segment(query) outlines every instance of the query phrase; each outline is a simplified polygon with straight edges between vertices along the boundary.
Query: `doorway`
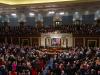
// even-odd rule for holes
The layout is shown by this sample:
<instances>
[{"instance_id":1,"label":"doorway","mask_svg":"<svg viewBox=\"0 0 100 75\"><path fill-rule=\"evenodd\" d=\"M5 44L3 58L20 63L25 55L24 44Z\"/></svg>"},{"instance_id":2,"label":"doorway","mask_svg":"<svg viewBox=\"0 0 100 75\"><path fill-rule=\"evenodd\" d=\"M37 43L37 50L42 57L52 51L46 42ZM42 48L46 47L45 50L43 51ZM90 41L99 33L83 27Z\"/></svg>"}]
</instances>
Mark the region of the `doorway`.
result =
<instances>
[{"instance_id":1,"label":"doorway","mask_svg":"<svg viewBox=\"0 0 100 75\"><path fill-rule=\"evenodd\" d=\"M29 40L27 39L22 39L22 46L28 46L29 44Z\"/></svg>"},{"instance_id":2,"label":"doorway","mask_svg":"<svg viewBox=\"0 0 100 75\"><path fill-rule=\"evenodd\" d=\"M97 40L88 40L88 47L97 47Z\"/></svg>"}]
</instances>

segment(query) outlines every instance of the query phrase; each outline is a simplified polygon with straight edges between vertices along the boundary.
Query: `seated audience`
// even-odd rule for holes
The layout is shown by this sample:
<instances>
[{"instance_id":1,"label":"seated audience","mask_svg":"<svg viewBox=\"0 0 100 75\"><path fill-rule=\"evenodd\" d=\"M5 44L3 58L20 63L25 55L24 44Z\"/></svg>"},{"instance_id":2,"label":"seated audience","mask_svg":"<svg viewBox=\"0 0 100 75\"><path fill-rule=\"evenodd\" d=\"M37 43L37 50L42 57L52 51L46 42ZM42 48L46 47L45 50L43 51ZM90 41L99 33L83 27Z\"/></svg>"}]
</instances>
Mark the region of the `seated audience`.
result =
<instances>
[{"instance_id":1,"label":"seated audience","mask_svg":"<svg viewBox=\"0 0 100 75\"><path fill-rule=\"evenodd\" d=\"M72 48L68 48L68 50L54 53L52 54L47 50L46 52L42 51L41 48L37 50L38 49L34 49L34 47L21 47L17 45L12 45L0 44L0 75L100 75L100 48Z\"/></svg>"}]
</instances>

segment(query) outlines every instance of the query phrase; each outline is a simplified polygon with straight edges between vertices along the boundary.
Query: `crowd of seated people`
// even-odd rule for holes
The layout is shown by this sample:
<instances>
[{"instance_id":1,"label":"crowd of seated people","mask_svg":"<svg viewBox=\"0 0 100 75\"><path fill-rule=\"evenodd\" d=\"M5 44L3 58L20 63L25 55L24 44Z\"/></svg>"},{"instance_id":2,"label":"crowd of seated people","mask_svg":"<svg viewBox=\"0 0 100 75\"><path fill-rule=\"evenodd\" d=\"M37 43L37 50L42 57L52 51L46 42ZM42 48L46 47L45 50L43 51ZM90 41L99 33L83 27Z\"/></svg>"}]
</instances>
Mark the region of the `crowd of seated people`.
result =
<instances>
[{"instance_id":1,"label":"crowd of seated people","mask_svg":"<svg viewBox=\"0 0 100 75\"><path fill-rule=\"evenodd\" d=\"M34 47L26 46L22 46L10 44L0 44L0 75L100 75L100 48L91 48L83 47L85 48L79 47L73 48L69 48L64 51L55 53L56 54L51 55L48 51L44 52L40 49L35 49Z\"/></svg>"},{"instance_id":2,"label":"crowd of seated people","mask_svg":"<svg viewBox=\"0 0 100 75\"><path fill-rule=\"evenodd\" d=\"M80 34L98 34L100 29L100 25L99 27L95 25L64 25L66 26L61 26L53 28L44 29L44 31L42 30L44 33L48 32L52 32L56 30L62 31L60 32L63 33L67 33Z\"/></svg>"},{"instance_id":3,"label":"crowd of seated people","mask_svg":"<svg viewBox=\"0 0 100 75\"><path fill-rule=\"evenodd\" d=\"M96 35L100 34L100 26L96 25L86 25L82 24L84 25L64 25L56 27L43 27L39 28L30 26L26 26L22 27L19 26L11 27L12 26L8 27L10 26L6 27L7 26L0 27L1 34L0 32L0 34L5 35L22 35L26 34L30 35L36 33L42 33L53 32L57 30L58 30L62 33L68 33L79 34L83 34L84 36L84 34L88 35L91 34L89 35L98 34Z\"/></svg>"}]
</instances>

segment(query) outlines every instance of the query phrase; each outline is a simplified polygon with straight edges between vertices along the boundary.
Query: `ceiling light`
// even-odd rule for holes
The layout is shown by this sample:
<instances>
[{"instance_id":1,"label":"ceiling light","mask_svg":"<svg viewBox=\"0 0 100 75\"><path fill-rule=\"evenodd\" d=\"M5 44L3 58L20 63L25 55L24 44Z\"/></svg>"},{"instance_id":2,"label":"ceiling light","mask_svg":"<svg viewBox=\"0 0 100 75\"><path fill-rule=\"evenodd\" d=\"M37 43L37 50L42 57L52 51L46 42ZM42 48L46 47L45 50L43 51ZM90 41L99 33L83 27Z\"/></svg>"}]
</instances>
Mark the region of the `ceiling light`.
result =
<instances>
[{"instance_id":1,"label":"ceiling light","mask_svg":"<svg viewBox=\"0 0 100 75\"><path fill-rule=\"evenodd\" d=\"M56 12L52 11L49 11L48 14L54 14Z\"/></svg>"},{"instance_id":2,"label":"ceiling light","mask_svg":"<svg viewBox=\"0 0 100 75\"><path fill-rule=\"evenodd\" d=\"M33 13L29 13L29 14L30 17L34 17L35 14Z\"/></svg>"},{"instance_id":3,"label":"ceiling light","mask_svg":"<svg viewBox=\"0 0 100 75\"><path fill-rule=\"evenodd\" d=\"M66 14L63 12L58 13L61 15L62 15Z\"/></svg>"},{"instance_id":4,"label":"ceiling light","mask_svg":"<svg viewBox=\"0 0 100 75\"><path fill-rule=\"evenodd\" d=\"M16 13L12 13L11 16L16 17L17 17Z\"/></svg>"}]
</instances>

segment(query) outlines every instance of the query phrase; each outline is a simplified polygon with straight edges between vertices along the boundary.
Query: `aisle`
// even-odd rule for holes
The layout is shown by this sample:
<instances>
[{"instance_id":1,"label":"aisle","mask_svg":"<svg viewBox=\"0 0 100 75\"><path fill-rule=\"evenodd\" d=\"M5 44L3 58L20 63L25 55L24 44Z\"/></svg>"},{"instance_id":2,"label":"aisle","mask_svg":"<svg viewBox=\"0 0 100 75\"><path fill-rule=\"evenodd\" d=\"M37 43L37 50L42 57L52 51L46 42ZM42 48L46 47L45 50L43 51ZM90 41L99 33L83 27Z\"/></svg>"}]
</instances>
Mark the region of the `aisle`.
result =
<instances>
[{"instance_id":1,"label":"aisle","mask_svg":"<svg viewBox=\"0 0 100 75\"><path fill-rule=\"evenodd\" d=\"M46 75L49 68L50 66L52 70L53 66L53 58L50 58L50 61L49 59L48 63L43 72L43 75Z\"/></svg>"}]
</instances>

